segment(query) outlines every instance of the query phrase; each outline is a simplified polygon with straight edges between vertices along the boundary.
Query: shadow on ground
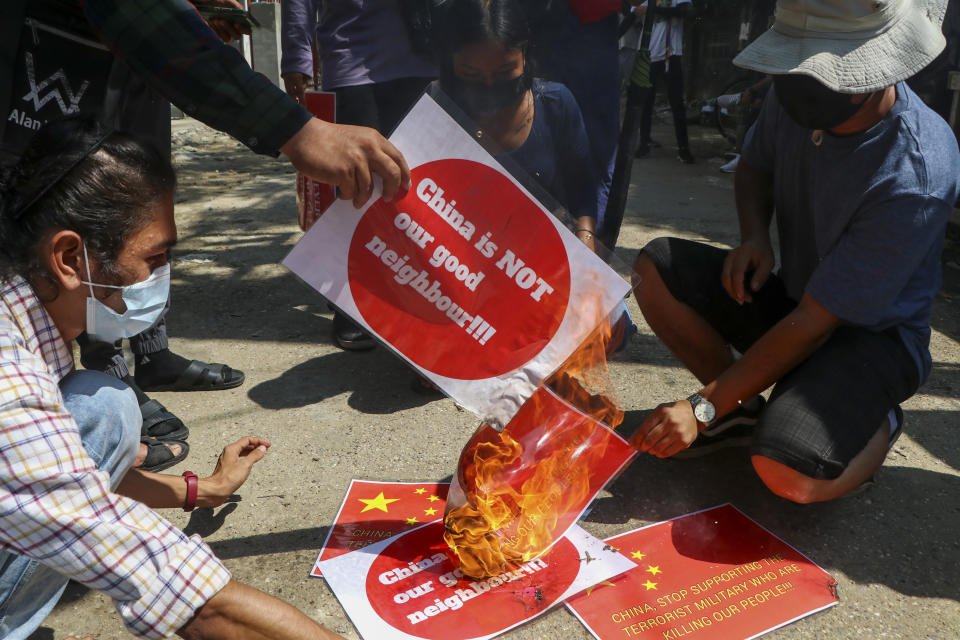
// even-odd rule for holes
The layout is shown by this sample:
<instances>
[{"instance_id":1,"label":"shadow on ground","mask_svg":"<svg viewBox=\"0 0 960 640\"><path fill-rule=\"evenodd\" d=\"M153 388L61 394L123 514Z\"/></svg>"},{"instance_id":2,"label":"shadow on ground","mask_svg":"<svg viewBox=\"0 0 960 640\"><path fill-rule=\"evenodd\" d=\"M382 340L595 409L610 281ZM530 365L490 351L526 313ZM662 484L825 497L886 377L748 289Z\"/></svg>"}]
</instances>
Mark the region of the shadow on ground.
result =
<instances>
[{"instance_id":1,"label":"shadow on ground","mask_svg":"<svg viewBox=\"0 0 960 640\"><path fill-rule=\"evenodd\" d=\"M733 449L695 460L664 460L641 455L608 489L612 496L596 500L586 521L622 525L639 520L655 522L729 502L829 571L839 570L858 584L882 584L906 596L960 600L960 578L953 569L960 554L960 542L955 531L960 514L960 479L956 475L912 467L896 466L898 458L896 447L876 476L876 485L859 494L823 504L797 505L769 493L754 473L746 449ZM908 433L929 450L929 442L939 442L945 421L956 421L956 412L907 412ZM929 452L954 466L957 462L956 447L940 450L939 446ZM632 431L642 419L642 412L631 412L624 433Z\"/></svg>"},{"instance_id":2,"label":"shadow on ground","mask_svg":"<svg viewBox=\"0 0 960 640\"><path fill-rule=\"evenodd\" d=\"M248 393L249 398L265 409L283 409L308 406L349 391L348 405L357 411L368 414L387 414L423 405L444 396L438 393L423 394L414 392L411 388L418 377L409 365L382 347L366 352L338 352L313 358L284 371L279 377L261 383L251 388Z\"/></svg>"}]
</instances>

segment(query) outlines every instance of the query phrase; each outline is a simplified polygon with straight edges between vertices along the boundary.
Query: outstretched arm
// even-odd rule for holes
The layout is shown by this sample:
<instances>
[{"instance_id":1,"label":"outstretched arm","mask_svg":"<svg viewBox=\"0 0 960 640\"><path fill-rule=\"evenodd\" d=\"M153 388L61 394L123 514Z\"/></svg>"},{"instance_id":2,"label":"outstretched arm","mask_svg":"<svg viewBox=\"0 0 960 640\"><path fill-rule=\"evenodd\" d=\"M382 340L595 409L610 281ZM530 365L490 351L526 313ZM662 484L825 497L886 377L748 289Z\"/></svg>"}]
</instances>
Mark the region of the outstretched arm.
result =
<instances>
[{"instance_id":1,"label":"outstretched arm","mask_svg":"<svg viewBox=\"0 0 960 640\"><path fill-rule=\"evenodd\" d=\"M717 416L725 415L773 384L806 359L828 339L841 320L811 297L805 295L796 309L775 325L728 369L715 380L706 385L699 393L715 405ZM689 446L699 433L699 425L695 418L690 403L685 399L656 408L631 438L631 442L640 450L661 457L669 457Z\"/></svg>"},{"instance_id":2,"label":"outstretched arm","mask_svg":"<svg viewBox=\"0 0 960 640\"><path fill-rule=\"evenodd\" d=\"M256 152L273 155L283 152L298 170L317 180L339 186L341 198L352 200L359 207L368 199L372 188L372 173L381 176L385 198L390 199L409 183L409 170L398 151L383 136L371 129L322 123L264 77L250 69L238 51L222 42L186 0L86 0L85 13L91 25L105 43L158 92L189 114L214 128L228 133Z\"/></svg>"},{"instance_id":3,"label":"outstretched arm","mask_svg":"<svg viewBox=\"0 0 960 640\"><path fill-rule=\"evenodd\" d=\"M196 507L219 507L246 481L254 464L263 458L271 443L263 439L247 436L225 447L218 460L213 475L198 480ZM152 508L179 508L185 505L187 484L182 476L147 472L135 468L129 470L117 489L117 493L137 500Z\"/></svg>"},{"instance_id":4,"label":"outstretched arm","mask_svg":"<svg viewBox=\"0 0 960 640\"><path fill-rule=\"evenodd\" d=\"M197 611L195 617L177 632L180 637L190 640L343 640L342 636L328 630L309 618L294 607L280 600L239 582L231 580L226 586Z\"/></svg>"}]
</instances>

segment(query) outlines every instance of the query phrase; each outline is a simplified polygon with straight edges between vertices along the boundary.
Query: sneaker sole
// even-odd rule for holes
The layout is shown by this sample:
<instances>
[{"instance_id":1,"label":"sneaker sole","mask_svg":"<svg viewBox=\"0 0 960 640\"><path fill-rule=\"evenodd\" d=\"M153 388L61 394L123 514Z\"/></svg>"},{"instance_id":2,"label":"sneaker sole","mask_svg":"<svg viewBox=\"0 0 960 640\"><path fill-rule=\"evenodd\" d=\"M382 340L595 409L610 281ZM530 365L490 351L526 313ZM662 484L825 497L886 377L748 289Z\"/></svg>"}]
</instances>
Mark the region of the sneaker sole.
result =
<instances>
[{"instance_id":1,"label":"sneaker sole","mask_svg":"<svg viewBox=\"0 0 960 640\"><path fill-rule=\"evenodd\" d=\"M673 455L672 458L677 459L691 459L709 455L724 449L739 447L748 447L752 441L752 437L745 436L728 438L714 443L707 443L685 449Z\"/></svg>"}]
</instances>

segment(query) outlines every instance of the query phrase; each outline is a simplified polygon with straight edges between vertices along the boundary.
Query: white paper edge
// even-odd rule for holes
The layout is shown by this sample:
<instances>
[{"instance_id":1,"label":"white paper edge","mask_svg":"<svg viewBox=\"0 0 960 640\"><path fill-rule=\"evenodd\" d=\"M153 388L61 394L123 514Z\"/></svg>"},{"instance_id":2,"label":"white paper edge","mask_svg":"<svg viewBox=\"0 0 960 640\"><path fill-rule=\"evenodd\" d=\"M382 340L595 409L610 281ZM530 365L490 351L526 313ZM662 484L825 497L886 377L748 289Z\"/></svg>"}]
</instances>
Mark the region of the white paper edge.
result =
<instances>
[{"instance_id":1,"label":"white paper edge","mask_svg":"<svg viewBox=\"0 0 960 640\"><path fill-rule=\"evenodd\" d=\"M428 372L411 362L396 349L389 348L418 371L432 380L461 406L484 420L505 425L534 392L539 384L555 371L596 327L596 319L589 319L576 313L569 307L552 340L532 358L544 360L540 365L521 367L492 378L473 380L454 379ZM420 109L433 110L439 123L450 132L447 140L472 146L472 151L466 159L486 165L502 174L537 206L557 230L568 256L577 252L582 260L595 261L597 271L609 270L610 287L587 286L577 287L575 278L571 278L571 298L581 290L598 293L594 303L600 317L605 320L630 289L630 285L597 256L591 252L551 213L469 135L426 93L410 110L408 114ZM303 236L281 263L306 283L343 309L383 343L387 344L362 318L348 291L331 292L332 286L316 287L303 275L295 271L289 263L306 237L329 225L336 225L338 213L329 211ZM424 163L444 158L442 147L425 154L418 154L416 149L405 156L412 169ZM359 219L380 196L382 186L376 181L373 195L360 210L350 210L351 215ZM345 243L341 252L319 258L334 264L345 265L350 243ZM408 128L402 122L390 137L391 141L404 137ZM557 344L569 339L572 345L568 354L558 355ZM350 207L349 202L337 200L330 208ZM469 399L458 397L460 389L469 390Z\"/></svg>"},{"instance_id":2,"label":"white paper edge","mask_svg":"<svg viewBox=\"0 0 960 640\"><path fill-rule=\"evenodd\" d=\"M392 627L380 618L368 601L362 601L358 611L354 612L359 620L351 616L328 578L327 583L340 605L358 633L365 640L377 639L406 640L424 640L423 636L412 636ZM619 568L615 573L603 574L597 578L581 578L580 571L567 590L550 605L527 618L492 634L470 638L464 640L488 640L529 622L561 605L568 599L593 585L621 574L637 566L630 559L619 553L611 553L610 562L622 564L623 568ZM388 539L320 563L326 565L341 562L352 562L358 554L371 556L354 566L355 575L359 575L358 567L362 567L362 574L365 580L370 568L380 552L399 537L440 521L435 520ZM604 542L584 530L577 525L572 525L565 536L579 553L589 549L589 545L596 545L599 549ZM374 634L369 636L364 635L365 628L373 620L377 620L385 629L366 629L367 633ZM585 569L589 571L592 563L587 563ZM581 582L589 582L586 584L577 584Z\"/></svg>"},{"instance_id":3,"label":"white paper edge","mask_svg":"<svg viewBox=\"0 0 960 640\"><path fill-rule=\"evenodd\" d=\"M650 527L657 526L679 519L695 515L723 507L729 506L752 522L780 542L793 550L817 568L833 578L831 574L800 551L756 521L732 503L729 502L681 515L611 536L603 541L608 542L612 539L634 533ZM745 640L752 640L775 630L793 623L801 619L839 604L839 596L835 594L836 600L823 606L810 610L784 622L744 639ZM594 630L578 613L568 602L563 602L565 606L597 640L603 640Z\"/></svg>"}]
</instances>

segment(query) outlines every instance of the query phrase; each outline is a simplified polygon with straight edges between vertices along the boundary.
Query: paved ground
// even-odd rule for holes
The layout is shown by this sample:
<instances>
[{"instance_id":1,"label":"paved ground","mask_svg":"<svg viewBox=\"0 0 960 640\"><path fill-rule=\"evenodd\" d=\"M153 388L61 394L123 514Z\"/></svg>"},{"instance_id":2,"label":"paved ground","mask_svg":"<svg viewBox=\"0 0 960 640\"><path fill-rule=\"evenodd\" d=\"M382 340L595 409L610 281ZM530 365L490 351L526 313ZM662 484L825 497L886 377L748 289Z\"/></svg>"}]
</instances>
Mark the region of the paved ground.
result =
<instances>
[{"instance_id":1,"label":"paved ground","mask_svg":"<svg viewBox=\"0 0 960 640\"><path fill-rule=\"evenodd\" d=\"M298 238L292 173L286 162L253 156L231 140L187 119L175 123L175 154L182 180L176 207L181 240L177 248L170 329L174 350L188 356L225 362L247 372L246 385L225 393L155 394L191 427L191 457L173 472L209 473L222 445L244 434L258 434L276 443L240 492L241 500L220 509L168 513L173 523L205 536L237 578L285 599L350 639L357 634L323 581L306 577L351 478L416 481L448 479L460 448L477 424L448 399L429 402L409 389L414 375L383 348L360 354L343 352L329 345L330 315L316 295L278 264ZM954 437L960 410L960 270L945 269L945 286L934 307L933 374L920 393L905 405L907 431L891 453L875 487L859 496L824 505L798 506L772 496L755 478L743 451L687 462L640 458L600 498L582 526L600 538L729 501L820 564L839 580L840 605L773 633L770 638L953 639L960 637L960 456ZM721 145L709 129L692 128L697 165L678 164L668 146L636 164L627 221L618 254L627 265L647 240L666 233L727 244L736 241L731 177L719 172ZM640 411L687 395L698 386L637 317L642 330L611 370L621 402L635 423ZM70 633L92 633L102 640L126 637L109 600L74 585L34 639L61 639ZM505 636L517 640L591 637L567 610L561 608ZM659 122L654 134L667 143L671 130ZM956 243L945 255L960 256Z\"/></svg>"}]
</instances>

